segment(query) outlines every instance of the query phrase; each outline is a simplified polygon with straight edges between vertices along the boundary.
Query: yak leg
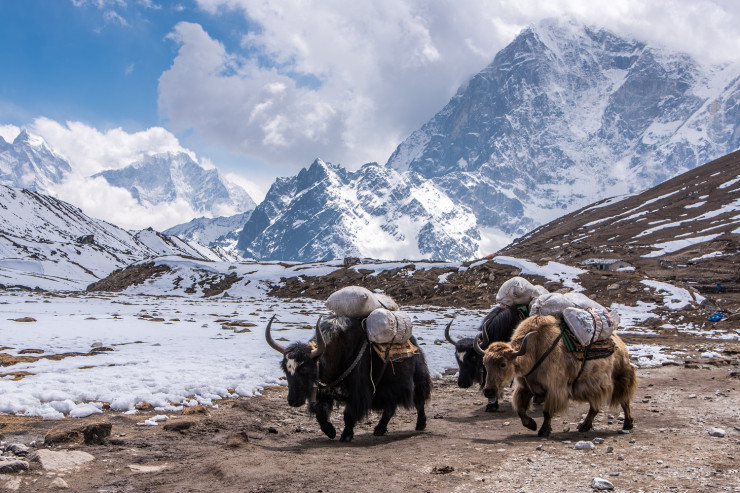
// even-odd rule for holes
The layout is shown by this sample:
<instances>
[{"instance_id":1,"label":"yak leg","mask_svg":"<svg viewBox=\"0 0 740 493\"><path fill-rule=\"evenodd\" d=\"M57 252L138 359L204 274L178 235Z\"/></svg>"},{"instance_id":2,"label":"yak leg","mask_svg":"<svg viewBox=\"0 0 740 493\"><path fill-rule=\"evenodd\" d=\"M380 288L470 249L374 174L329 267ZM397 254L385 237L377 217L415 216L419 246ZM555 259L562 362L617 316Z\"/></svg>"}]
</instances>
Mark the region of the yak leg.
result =
<instances>
[{"instance_id":1,"label":"yak leg","mask_svg":"<svg viewBox=\"0 0 740 493\"><path fill-rule=\"evenodd\" d=\"M354 434L354 427L357 421L356 417L353 412L349 405L347 405L344 410L344 422L345 426L342 433L340 438L340 442L349 442L353 440Z\"/></svg>"},{"instance_id":2,"label":"yak leg","mask_svg":"<svg viewBox=\"0 0 740 493\"><path fill-rule=\"evenodd\" d=\"M599 412L598 408L594 407L591 403L589 410L586 416L582 422L578 426L577 430L580 432L586 432L592 429L593 421L595 417Z\"/></svg>"},{"instance_id":3,"label":"yak leg","mask_svg":"<svg viewBox=\"0 0 740 493\"><path fill-rule=\"evenodd\" d=\"M552 429L551 423L552 415L551 413L545 410L543 413L544 419L542 424L538 432L538 437L546 438L550 436Z\"/></svg>"},{"instance_id":4,"label":"yak leg","mask_svg":"<svg viewBox=\"0 0 740 493\"><path fill-rule=\"evenodd\" d=\"M382 436L386 434L387 430L387 425L392 417L395 415L396 410L396 406L389 406L384 409L381 418L375 428L373 434L376 436Z\"/></svg>"},{"instance_id":5,"label":"yak leg","mask_svg":"<svg viewBox=\"0 0 740 493\"><path fill-rule=\"evenodd\" d=\"M426 398L422 393L417 390L415 390L414 400L415 408L417 412L417 418L415 430L420 431L424 430L426 427L427 417L426 419L425 406Z\"/></svg>"},{"instance_id":6,"label":"yak leg","mask_svg":"<svg viewBox=\"0 0 740 493\"><path fill-rule=\"evenodd\" d=\"M521 385L516 388L512 398L513 403L518 415L520 418L523 426L533 431L537 429L536 421L527 415L527 414L533 395L528 389Z\"/></svg>"},{"instance_id":7,"label":"yak leg","mask_svg":"<svg viewBox=\"0 0 740 493\"><path fill-rule=\"evenodd\" d=\"M544 420L538 432L538 437L546 438L550 436L552 430L551 421L556 409L556 392L546 392L543 408L543 414Z\"/></svg>"},{"instance_id":8,"label":"yak leg","mask_svg":"<svg viewBox=\"0 0 740 493\"><path fill-rule=\"evenodd\" d=\"M498 398L497 397L493 397L488 399L488 402L485 408L485 412L494 412L498 410L499 408Z\"/></svg>"},{"instance_id":9,"label":"yak leg","mask_svg":"<svg viewBox=\"0 0 740 493\"><path fill-rule=\"evenodd\" d=\"M330 439L334 439L336 436L336 430L329 420L333 406L333 400L325 398L319 397L317 401L313 402L311 405L321 429Z\"/></svg>"},{"instance_id":10,"label":"yak leg","mask_svg":"<svg viewBox=\"0 0 740 493\"><path fill-rule=\"evenodd\" d=\"M623 430L631 430L633 427L633 418L631 412L629 401L627 401L621 404L624 413L624 417Z\"/></svg>"}]
</instances>

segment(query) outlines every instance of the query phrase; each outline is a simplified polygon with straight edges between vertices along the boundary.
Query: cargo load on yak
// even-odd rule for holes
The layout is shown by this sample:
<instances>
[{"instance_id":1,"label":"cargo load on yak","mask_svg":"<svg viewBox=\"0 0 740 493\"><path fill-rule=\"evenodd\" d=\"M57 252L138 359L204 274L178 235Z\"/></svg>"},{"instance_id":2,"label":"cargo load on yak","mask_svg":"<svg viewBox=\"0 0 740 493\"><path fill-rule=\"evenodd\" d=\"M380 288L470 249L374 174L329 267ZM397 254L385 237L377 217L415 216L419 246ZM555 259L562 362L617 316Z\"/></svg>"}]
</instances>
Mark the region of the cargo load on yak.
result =
<instances>
[{"instance_id":1,"label":"cargo load on yak","mask_svg":"<svg viewBox=\"0 0 740 493\"><path fill-rule=\"evenodd\" d=\"M401 311L393 311L381 308L375 310L365 319L364 323L369 340L374 343L383 344L405 343L412 335L412 324L411 317L407 314Z\"/></svg>"},{"instance_id":2,"label":"cargo load on yak","mask_svg":"<svg viewBox=\"0 0 740 493\"><path fill-rule=\"evenodd\" d=\"M412 319L407 313L400 311L397 303L387 295L380 293L375 293L361 286L348 286L335 292L327 299L326 306L335 313L339 315L362 320L362 325L366 332L368 341L372 343L375 350L384 360L397 361L410 357L419 352L418 348L411 339L412 335Z\"/></svg>"},{"instance_id":3,"label":"cargo load on yak","mask_svg":"<svg viewBox=\"0 0 740 493\"><path fill-rule=\"evenodd\" d=\"M535 298L530 304L530 315L549 315L560 316L564 321L568 329L569 335L573 336L576 343L582 346L588 346L594 342L608 339L616 329L620 321L617 311L607 309L582 293L570 292L565 294L551 293Z\"/></svg>"},{"instance_id":4,"label":"cargo load on yak","mask_svg":"<svg viewBox=\"0 0 740 493\"><path fill-rule=\"evenodd\" d=\"M379 293L375 293L361 286L348 286L337 291L330 295L326 302L326 306L337 315L363 319L368 317L373 311L379 308L385 308L392 311L398 310L398 306L391 298L384 294Z\"/></svg>"},{"instance_id":5,"label":"cargo load on yak","mask_svg":"<svg viewBox=\"0 0 740 493\"><path fill-rule=\"evenodd\" d=\"M502 305L511 307L519 305L528 305L534 298L548 293L547 289L542 286L538 286L534 285L522 277L513 277L502 284L496 296L496 303Z\"/></svg>"}]
</instances>

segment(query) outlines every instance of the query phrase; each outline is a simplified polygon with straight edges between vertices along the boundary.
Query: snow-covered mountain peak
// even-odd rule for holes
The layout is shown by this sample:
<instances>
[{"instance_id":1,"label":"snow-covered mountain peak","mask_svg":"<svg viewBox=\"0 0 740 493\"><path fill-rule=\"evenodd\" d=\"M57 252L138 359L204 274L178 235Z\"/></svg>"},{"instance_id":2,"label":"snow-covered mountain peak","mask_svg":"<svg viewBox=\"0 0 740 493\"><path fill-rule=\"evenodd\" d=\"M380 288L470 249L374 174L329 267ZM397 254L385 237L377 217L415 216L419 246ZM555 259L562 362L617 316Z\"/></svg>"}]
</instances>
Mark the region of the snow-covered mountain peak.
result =
<instances>
[{"instance_id":1,"label":"snow-covered mountain peak","mask_svg":"<svg viewBox=\"0 0 740 493\"><path fill-rule=\"evenodd\" d=\"M93 176L103 177L110 185L128 190L137 201L142 204L154 205L179 199L185 200L192 208L195 213L213 217L223 215L225 209L231 214L246 212L255 208L255 203L244 189L226 179L215 169L207 169L195 161L191 155L185 152L169 152L149 155L121 169L107 170Z\"/></svg>"},{"instance_id":2,"label":"snow-covered mountain peak","mask_svg":"<svg viewBox=\"0 0 740 493\"><path fill-rule=\"evenodd\" d=\"M56 184L60 183L72 170L70 164L53 150L41 137L31 134L24 128L10 144L0 137L0 184L13 187L25 188L30 190L47 192Z\"/></svg>"}]
</instances>

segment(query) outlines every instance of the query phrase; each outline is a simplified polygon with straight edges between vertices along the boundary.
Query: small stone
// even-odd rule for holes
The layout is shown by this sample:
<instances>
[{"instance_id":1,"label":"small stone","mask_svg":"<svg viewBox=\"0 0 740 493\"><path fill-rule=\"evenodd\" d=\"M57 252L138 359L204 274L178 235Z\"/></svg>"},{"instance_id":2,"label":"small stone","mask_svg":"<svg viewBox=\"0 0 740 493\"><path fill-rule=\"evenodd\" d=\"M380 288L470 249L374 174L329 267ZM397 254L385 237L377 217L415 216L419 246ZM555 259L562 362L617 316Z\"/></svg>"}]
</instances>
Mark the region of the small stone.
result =
<instances>
[{"instance_id":1,"label":"small stone","mask_svg":"<svg viewBox=\"0 0 740 493\"><path fill-rule=\"evenodd\" d=\"M603 438L599 438L597 437L592 440L593 443L598 445L604 443L604 439Z\"/></svg>"},{"instance_id":2,"label":"small stone","mask_svg":"<svg viewBox=\"0 0 740 493\"><path fill-rule=\"evenodd\" d=\"M0 474L6 474L13 473L29 469L29 463L25 461L19 460L9 460L0 462Z\"/></svg>"},{"instance_id":3,"label":"small stone","mask_svg":"<svg viewBox=\"0 0 740 493\"><path fill-rule=\"evenodd\" d=\"M127 466L132 472L137 473L154 473L159 472L167 468L167 464L159 465L150 465L132 464Z\"/></svg>"},{"instance_id":4,"label":"small stone","mask_svg":"<svg viewBox=\"0 0 740 493\"><path fill-rule=\"evenodd\" d=\"M614 449L612 446L608 446L606 452L607 453L613 453Z\"/></svg>"},{"instance_id":5,"label":"small stone","mask_svg":"<svg viewBox=\"0 0 740 493\"><path fill-rule=\"evenodd\" d=\"M192 427L196 423L191 420L175 420L164 425L163 430L168 431L180 432L182 433Z\"/></svg>"},{"instance_id":6,"label":"small stone","mask_svg":"<svg viewBox=\"0 0 740 493\"><path fill-rule=\"evenodd\" d=\"M594 443L589 441L580 441L575 444L574 448L577 450L593 450L595 447Z\"/></svg>"},{"instance_id":7,"label":"small stone","mask_svg":"<svg viewBox=\"0 0 740 493\"><path fill-rule=\"evenodd\" d=\"M102 445L111 434L112 425L109 423L100 422L98 423L93 423L86 426L83 431L84 443L88 445Z\"/></svg>"},{"instance_id":8,"label":"small stone","mask_svg":"<svg viewBox=\"0 0 740 493\"><path fill-rule=\"evenodd\" d=\"M596 477L591 480L590 486L596 490L613 490L614 486L611 482L605 479Z\"/></svg>"},{"instance_id":9,"label":"small stone","mask_svg":"<svg viewBox=\"0 0 740 493\"><path fill-rule=\"evenodd\" d=\"M50 487L56 489L67 489L70 487L69 486L65 480L60 477L57 477L51 482Z\"/></svg>"},{"instance_id":10,"label":"small stone","mask_svg":"<svg viewBox=\"0 0 740 493\"><path fill-rule=\"evenodd\" d=\"M43 469L47 471L60 471L78 466L87 462L94 460L94 456L88 453L81 451L54 451L46 449L40 449L32 454L32 460L38 461Z\"/></svg>"},{"instance_id":11,"label":"small stone","mask_svg":"<svg viewBox=\"0 0 740 493\"><path fill-rule=\"evenodd\" d=\"M631 432L631 430L629 430L621 429L616 432L619 434L630 434Z\"/></svg>"},{"instance_id":12,"label":"small stone","mask_svg":"<svg viewBox=\"0 0 740 493\"><path fill-rule=\"evenodd\" d=\"M30 451L26 445L18 443L13 443L6 446L5 450L17 456L27 456Z\"/></svg>"},{"instance_id":13,"label":"small stone","mask_svg":"<svg viewBox=\"0 0 740 493\"><path fill-rule=\"evenodd\" d=\"M713 437L725 437L726 434L724 429L718 428L713 428L709 431L709 435Z\"/></svg>"}]
</instances>

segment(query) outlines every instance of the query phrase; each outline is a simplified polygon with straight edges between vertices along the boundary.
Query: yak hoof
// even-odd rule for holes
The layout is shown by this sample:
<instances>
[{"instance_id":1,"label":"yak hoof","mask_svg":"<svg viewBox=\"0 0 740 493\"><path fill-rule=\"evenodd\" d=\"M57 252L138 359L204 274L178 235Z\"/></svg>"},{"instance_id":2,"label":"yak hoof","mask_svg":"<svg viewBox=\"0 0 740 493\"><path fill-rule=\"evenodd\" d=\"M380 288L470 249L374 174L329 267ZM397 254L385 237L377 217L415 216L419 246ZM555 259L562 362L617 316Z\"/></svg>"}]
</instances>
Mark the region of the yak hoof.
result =
<instances>
[{"instance_id":1,"label":"yak hoof","mask_svg":"<svg viewBox=\"0 0 740 493\"><path fill-rule=\"evenodd\" d=\"M327 422L325 423L320 423L320 427L323 432L331 439L334 439L336 436L336 429L331 423Z\"/></svg>"},{"instance_id":2,"label":"yak hoof","mask_svg":"<svg viewBox=\"0 0 740 493\"><path fill-rule=\"evenodd\" d=\"M584 421L578 425L577 430L580 432L587 432L591 430L592 428L592 423L588 423Z\"/></svg>"},{"instance_id":3,"label":"yak hoof","mask_svg":"<svg viewBox=\"0 0 740 493\"><path fill-rule=\"evenodd\" d=\"M484 411L487 412L494 412L498 410L499 409L499 405L498 402L494 402L496 403L488 403L486 406Z\"/></svg>"},{"instance_id":4,"label":"yak hoof","mask_svg":"<svg viewBox=\"0 0 740 493\"><path fill-rule=\"evenodd\" d=\"M340 442L351 442L354 436L353 432L345 430L342 434L340 438Z\"/></svg>"},{"instance_id":5,"label":"yak hoof","mask_svg":"<svg viewBox=\"0 0 740 493\"><path fill-rule=\"evenodd\" d=\"M426 417L425 419L421 419L417 420L415 431L423 431L426 427Z\"/></svg>"},{"instance_id":6,"label":"yak hoof","mask_svg":"<svg viewBox=\"0 0 740 493\"><path fill-rule=\"evenodd\" d=\"M387 430L387 428L386 427L376 426L374 429L374 433L373 431L374 436L383 436L386 434Z\"/></svg>"},{"instance_id":7,"label":"yak hoof","mask_svg":"<svg viewBox=\"0 0 740 493\"><path fill-rule=\"evenodd\" d=\"M631 430L633 427L633 419L631 418L625 418L623 426L624 431L625 430Z\"/></svg>"},{"instance_id":8,"label":"yak hoof","mask_svg":"<svg viewBox=\"0 0 740 493\"><path fill-rule=\"evenodd\" d=\"M523 425L527 428L533 431L537 431L537 425L535 421L535 420L530 417L527 422L523 422Z\"/></svg>"},{"instance_id":9,"label":"yak hoof","mask_svg":"<svg viewBox=\"0 0 740 493\"><path fill-rule=\"evenodd\" d=\"M550 436L551 432L551 427L547 426L549 427L542 426L539 431L538 433L538 437L544 438L548 438Z\"/></svg>"}]
</instances>

